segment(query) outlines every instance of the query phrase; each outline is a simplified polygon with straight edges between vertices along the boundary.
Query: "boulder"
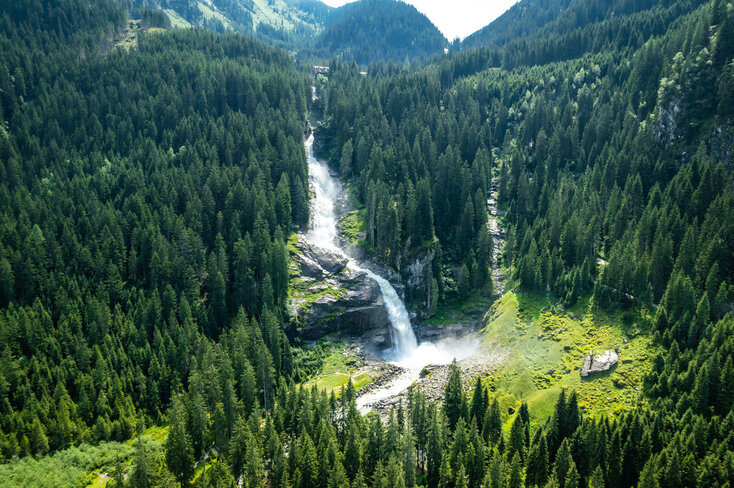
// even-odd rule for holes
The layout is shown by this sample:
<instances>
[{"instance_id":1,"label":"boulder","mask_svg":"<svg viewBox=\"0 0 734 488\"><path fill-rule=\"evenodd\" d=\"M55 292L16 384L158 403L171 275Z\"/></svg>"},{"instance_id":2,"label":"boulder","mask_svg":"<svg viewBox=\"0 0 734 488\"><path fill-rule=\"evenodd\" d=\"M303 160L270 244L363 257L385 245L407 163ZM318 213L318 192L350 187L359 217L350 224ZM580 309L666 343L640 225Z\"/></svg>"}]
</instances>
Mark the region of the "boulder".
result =
<instances>
[{"instance_id":1,"label":"boulder","mask_svg":"<svg viewBox=\"0 0 734 488\"><path fill-rule=\"evenodd\" d=\"M338 273L345 269L348 263L348 258L342 254L333 250L320 248L307 243L302 243L300 246L300 253L295 254L294 258L301 266L301 272L302 276L317 278Z\"/></svg>"},{"instance_id":2,"label":"boulder","mask_svg":"<svg viewBox=\"0 0 734 488\"><path fill-rule=\"evenodd\" d=\"M591 351L584 358L580 373L581 377L586 377L592 374L607 371L618 362L618 354L613 350L608 350L595 354Z\"/></svg>"},{"instance_id":3,"label":"boulder","mask_svg":"<svg viewBox=\"0 0 734 488\"><path fill-rule=\"evenodd\" d=\"M300 275L302 280L311 282L301 296L294 296L291 302L291 313L299 325L298 335L307 340L314 340L331 333L362 336L365 341L373 344L379 348L385 348L391 345L389 319L378 284L361 271L357 271L348 266L348 259L341 253L303 243L294 258L300 265Z\"/></svg>"}]
</instances>

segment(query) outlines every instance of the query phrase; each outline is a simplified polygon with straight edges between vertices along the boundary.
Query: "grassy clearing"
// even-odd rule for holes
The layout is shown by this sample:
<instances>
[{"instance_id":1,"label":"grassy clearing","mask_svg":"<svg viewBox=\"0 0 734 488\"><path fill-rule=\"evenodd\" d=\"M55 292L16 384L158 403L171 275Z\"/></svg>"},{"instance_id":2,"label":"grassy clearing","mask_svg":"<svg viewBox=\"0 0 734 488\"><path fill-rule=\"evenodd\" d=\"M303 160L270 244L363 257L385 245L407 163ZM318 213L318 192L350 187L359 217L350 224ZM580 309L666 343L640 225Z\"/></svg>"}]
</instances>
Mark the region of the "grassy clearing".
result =
<instances>
[{"instance_id":1,"label":"grassy clearing","mask_svg":"<svg viewBox=\"0 0 734 488\"><path fill-rule=\"evenodd\" d=\"M357 360L354 351L347 348L347 342L335 343L323 360L321 371L315 374L304 386L309 388L315 385L319 389L324 390L328 393L333 391L337 392L347 385L350 377L355 388L358 390L367 385L373 379L365 372L357 370Z\"/></svg>"},{"instance_id":2,"label":"grassy clearing","mask_svg":"<svg viewBox=\"0 0 734 488\"><path fill-rule=\"evenodd\" d=\"M291 232L291 233L288 237L287 244L286 242L288 251L292 254L295 254L299 252L298 245L299 241L297 232Z\"/></svg>"},{"instance_id":3,"label":"grassy clearing","mask_svg":"<svg viewBox=\"0 0 734 488\"><path fill-rule=\"evenodd\" d=\"M193 26L190 23L178 14L175 10L171 9L164 9L164 11L168 16L171 22L171 25L176 28L189 28Z\"/></svg>"},{"instance_id":4,"label":"grassy clearing","mask_svg":"<svg viewBox=\"0 0 734 488\"><path fill-rule=\"evenodd\" d=\"M214 11L209 7L201 2L197 2L197 6L202 13L203 17L207 19L214 19L222 23L226 30L231 30L232 26L230 20L219 12Z\"/></svg>"},{"instance_id":5,"label":"grassy clearing","mask_svg":"<svg viewBox=\"0 0 734 488\"><path fill-rule=\"evenodd\" d=\"M154 27L143 27L142 20L129 20L128 24L121 34L115 39L115 48L123 49L127 51L131 49L136 49L138 46L138 40L141 33L146 32L144 33L164 32L165 29Z\"/></svg>"},{"instance_id":6,"label":"grassy clearing","mask_svg":"<svg viewBox=\"0 0 734 488\"><path fill-rule=\"evenodd\" d=\"M210 470L215 463L216 463L217 459L216 457L209 457L203 464L199 464L195 469L193 479L191 480L191 484L197 484L197 482L205 472Z\"/></svg>"},{"instance_id":7,"label":"grassy clearing","mask_svg":"<svg viewBox=\"0 0 734 488\"><path fill-rule=\"evenodd\" d=\"M517 408L523 400L527 401L537 423L552 413L555 402L562 388L577 391L580 405L587 415L598 417L615 414L634 407L643 400L640 395L644 374L651 368L651 358L656 351L651 334L645 331L649 318L631 313L609 315L589 308L589 299L582 300L568 311L556 306L545 294L517 293L509 292L488 311L484 319L483 340L486 347L509 347L508 360L485 380L504 408ZM619 363L608 372L581 380L579 371L584 355L591 351L619 348Z\"/></svg>"}]
</instances>

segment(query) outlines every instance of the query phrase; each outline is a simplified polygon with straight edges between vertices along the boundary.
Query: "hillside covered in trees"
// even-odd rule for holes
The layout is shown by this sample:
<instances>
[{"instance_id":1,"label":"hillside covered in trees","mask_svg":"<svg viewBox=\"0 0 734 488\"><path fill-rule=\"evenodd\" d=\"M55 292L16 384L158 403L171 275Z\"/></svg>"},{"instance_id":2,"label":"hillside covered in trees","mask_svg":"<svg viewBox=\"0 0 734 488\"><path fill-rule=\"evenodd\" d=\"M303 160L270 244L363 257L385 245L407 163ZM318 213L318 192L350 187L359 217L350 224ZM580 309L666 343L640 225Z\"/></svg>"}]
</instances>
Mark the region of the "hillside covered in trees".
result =
<instances>
[{"instance_id":1,"label":"hillside covered in trees","mask_svg":"<svg viewBox=\"0 0 734 488\"><path fill-rule=\"evenodd\" d=\"M374 60L390 60L398 62L415 59L424 59L442 51L447 44L446 39L424 14L420 13L415 7L401 1L389 0L362 0L343 6L332 13L325 29L315 41L313 49L306 51L310 55L325 58L336 56L348 61L352 59L361 64L368 64Z\"/></svg>"},{"instance_id":2,"label":"hillside covered in trees","mask_svg":"<svg viewBox=\"0 0 734 488\"><path fill-rule=\"evenodd\" d=\"M547 416L528 407L505 409L505 394L491 378L463 378L455 363L437 402L415 389L388 415L360 415L355 385L328 392L308 382L323 366L318 348L304 345L289 318L289 238L309 222L309 183L302 135L312 103L309 70L284 51L239 34L193 29L141 33L135 49L109 48L129 19L117 2L22 0L3 6L0 21L0 393L0 486L85 486L90 478L50 477L44 461L109 469L100 480L109 487L179 486L270 488L726 487L734 484L734 152L734 7L725 1L590 2L521 2L459 52L419 65L372 64L366 77L355 63L332 57L330 78L318 80L323 150L348 187L365 229L365 252L400 273L420 253L431 255L419 287L406 287L406 299L419 308L460 299L480 290L492 295L493 240L487 225L487 198L497 197L507 240L500 258L509 289L545 295L559 309L588 299L589 309L615 315L633 311L654 346L637 404L614 415L593 415L571 390L554 397ZM363 63L388 46L391 58L428 57L445 44L415 13L396 16L382 2L362 0L324 32L323 58L347 52ZM344 43L344 29L358 22L370 40L379 24L398 33L365 51ZM83 454L89 444L126 454L95 463ZM418 51L406 51L413 27L424 34ZM147 426L155 426L161 438L150 442Z\"/></svg>"}]
</instances>

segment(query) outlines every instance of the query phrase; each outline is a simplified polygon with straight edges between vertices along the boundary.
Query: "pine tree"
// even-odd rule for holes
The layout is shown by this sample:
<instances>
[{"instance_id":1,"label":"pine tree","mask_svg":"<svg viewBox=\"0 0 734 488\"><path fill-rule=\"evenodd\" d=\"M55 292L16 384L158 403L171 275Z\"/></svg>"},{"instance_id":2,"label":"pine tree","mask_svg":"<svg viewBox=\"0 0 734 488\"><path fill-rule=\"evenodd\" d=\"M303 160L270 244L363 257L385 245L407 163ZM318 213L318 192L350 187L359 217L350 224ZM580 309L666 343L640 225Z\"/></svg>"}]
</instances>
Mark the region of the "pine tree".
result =
<instances>
[{"instance_id":1,"label":"pine tree","mask_svg":"<svg viewBox=\"0 0 734 488\"><path fill-rule=\"evenodd\" d=\"M43 426L36 416L31 426L29 438L29 443L31 451L36 454L42 455L48 452L49 448L48 440Z\"/></svg>"},{"instance_id":2,"label":"pine tree","mask_svg":"<svg viewBox=\"0 0 734 488\"><path fill-rule=\"evenodd\" d=\"M148 488L152 486L152 468L150 459L142 439L142 431L139 430L139 434L136 443L136 450L132 472L129 477L129 480L131 487L138 488Z\"/></svg>"},{"instance_id":3,"label":"pine tree","mask_svg":"<svg viewBox=\"0 0 734 488\"><path fill-rule=\"evenodd\" d=\"M227 467L227 460L221 455L206 474L207 486L209 488L233 488L237 487L236 481Z\"/></svg>"},{"instance_id":4,"label":"pine tree","mask_svg":"<svg viewBox=\"0 0 734 488\"><path fill-rule=\"evenodd\" d=\"M344 458L347 474L353 481L356 475L361 471L361 456L359 440L357 436L356 427L351 423L348 428L346 445L344 451Z\"/></svg>"},{"instance_id":5,"label":"pine tree","mask_svg":"<svg viewBox=\"0 0 734 488\"><path fill-rule=\"evenodd\" d=\"M461 372L455 359L454 359L449 368L449 378L444 391L444 411L448 420L450 429L454 429L462 413L462 403L464 396L461 376Z\"/></svg>"},{"instance_id":6,"label":"pine tree","mask_svg":"<svg viewBox=\"0 0 734 488\"><path fill-rule=\"evenodd\" d=\"M531 448L528 456L528 460L526 472L526 484L529 486L544 486L548 477L548 461L547 444L545 435L541 434L537 442Z\"/></svg>"},{"instance_id":7,"label":"pine tree","mask_svg":"<svg viewBox=\"0 0 734 488\"><path fill-rule=\"evenodd\" d=\"M508 460L514 455L517 454L521 462L524 462L525 457L524 428L524 424L520 415L516 415L511 428L509 443L507 452Z\"/></svg>"},{"instance_id":8,"label":"pine tree","mask_svg":"<svg viewBox=\"0 0 734 488\"><path fill-rule=\"evenodd\" d=\"M653 461L648 461L645 465L640 476L640 480L637 488L659 488L659 484L656 477L654 463Z\"/></svg>"},{"instance_id":9,"label":"pine tree","mask_svg":"<svg viewBox=\"0 0 734 488\"><path fill-rule=\"evenodd\" d=\"M507 484L508 488L521 488L523 484L520 457L516 452L512 459L512 460L508 482Z\"/></svg>"},{"instance_id":10,"label":"pine tree","mask_svg":"<svg viewBox=\"0 0 734 488\"><path fill-rule=\"evenodd\" d=\"M448 456L443 456L441 461L439 479L438 488L451 488L452 484L452 475L451 468L449 463ZM461 467L463 468L463 464Z\"/></svg>"},{"instance_id":11,"label":"pine tree","mask_svg":"<svg viewBox=\"0 0 734 488\"><path fill-rule=\"evenodd\" d=\"M300 443L300 449L298 457L299 461L299 468L301 472L301 484L298 488L319 488L319 461L316 449L311 438L308 434L303 434Z\"/></svg>"},{"instance_id":12,"label":"pine tree","mask_svg":"<svg viewBox=\"0 0 734 488\"><path fill-rule=\"evenodd\" d=\"M560 488L566 488L567 475L573 462L569 448L569 443L568 439L564 439L556 455L554 470L555 479L559 481Z\"/></svg>"},{"instance_id":13,"label":"pine tree","mask_svg":"<svg viewBox=\"0 0 734 488\"><path fill-rule=\"evenodd\" d=\"M403 438L403 460L402 464L404 471L404 482L405 488L414 488L416 484L416 454L413 435L411 430L407 429Z\"/></svg>"},{"instance_id":14,"label":"pine tree","mask_svg":"<svg viewBox=\"0 0 734 488\"><path fill-rule=\"evenodd\" d=\"M492 445L497 445L502 436L502 421L499 404L495 397L489 409L486 410L484 425L483 437Z\"/></svg>"},{"instance_id":15,"label":"pine tree","mask_svg":"<svg viewBox=\"0 0 734 488\"><path fill-rule=\"evenodd\" d=\"M441 433L439 425L438 414L434 412L431 416L427 447L427 475L426 479L428 488L437 488L440 482L441 476L440 472L443 460L443 449Z\"/></svg>"},{"instance_id":16,"label":"pine tree","mask_svg":"<svg viewBox=\"0 0 734 488\"><path fill-rule=\"evenodd\" d=\"M456 475L454 486L456 488L467 488L466 470L462 462Z\"/></svg>"},{"instance_id":17,"label":"pine tree","mask_svg":"<svg viewBox=\"0 0 734 488\"><path fill-rule=\"evenodd\" d=\"M194 467L193 450L191 440L186 429L186 411L181 396L174 397L168 416L169 426L169 432L165 446L165 454L166 464L175 477L182 485L190 480L194 472Z\"/></svg>"},{"instance_id":18,"label":"pine tree","mask_svg":"<svg viewBox=\"0 0 734 488\"><path fill-rule=\"evenodd\" d=\"M572 460L569 469L565 477L564 488L579 488L579 475L577 470L576 465Z\"/></svg>"},{"instance_id":19,"label":"pine tree","mask_svg":"<svg viewBox=\"0 0 734 488\"><path fill-rule=\"evenodd\" d=\"M352 164L354 152L352 140L349 138L342 148L340 162L339 166L341 175L344 178L349 178L352 173Z\"/></svg>"},{"instance_id":20,"label":"pine tree","mask_svg":"<svg viewBox=\"0 0 734 488\"><path fill-rule=\"evenodd\" d=\"M589 481L589 488L605 488L605 483L604 474L602 470L601 466L597 466L594 470L591 477Z\"/></svg>"},{"instance_id":21,"label":"pine tree","mask_svg":"<svg viewBox=\"0 0 734 488\"><path fill-rule=\"evenodd\" d=\"M332 471L329 479L328 488L349 488L349 481L347 477L346 472L343 465L342 465L341 461L337 461Z\"/></svg>"},{"instance_id":22,"label":"pine tree","mask_svg":"<svg viewBox=\"0 0 734 488\"><path fill-rule=\"evenodd\" d=\"M254 443L250 443L247 448L247 460L244 467L243 478L245 488L264 488L266 484L266 477L262 458L259 447Z\"/></svg>"}]
</instances>

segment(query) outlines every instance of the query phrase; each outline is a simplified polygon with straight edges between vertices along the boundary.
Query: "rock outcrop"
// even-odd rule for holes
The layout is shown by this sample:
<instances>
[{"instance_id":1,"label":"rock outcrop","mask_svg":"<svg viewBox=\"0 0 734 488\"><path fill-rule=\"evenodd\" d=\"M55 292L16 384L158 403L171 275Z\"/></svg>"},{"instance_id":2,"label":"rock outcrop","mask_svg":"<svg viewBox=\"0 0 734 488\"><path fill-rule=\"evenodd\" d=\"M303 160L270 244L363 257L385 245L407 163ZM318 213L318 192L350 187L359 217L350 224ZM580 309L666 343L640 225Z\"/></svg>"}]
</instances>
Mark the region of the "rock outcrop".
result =
<instances>
[{"instance_id":1,"label":"rock outcrop","mask_svg":"<svg viewBox=\"0 0 734 488\"><path fill-rule=\"evenodd\" d=\"M363 272L354 270L348 266L348 259L341 253L317 247L304 242L299 244L299 252L292 256L297 266L291 276L294 289L291 302L291 314L299 326L299 335L308 340L317 339L329 333L337 332L349 335L358 335L381 349L391 346L390 331L390 323L379 286Z\"/></svg>"},{"instance_id":2,"label":"rock outcrop","mask_svg":"<svg viewBox=\"0 0 734 488\"><path fill-rule=\"evenodd\" d=\"M618 361L618 354L613 350L607 350L600 353L595 354L591 351L584 358L580 373L581 377L586 377L592 374L607 371L615 365Z\"/></svg>"},{"instance_id":3,"label":"rock outcrop","mask_svg":"<svg viewBox=\"0 0 734 488\"><path fill-rule=\"evenodd\" d=\"M671 98L667 104L661 105L658 110L657 118L653 127L653 131L656 142L668 147L678 136L678 129L679 123L683 110L683 100L679 95Z\"/></svg>"}]
</instances>

